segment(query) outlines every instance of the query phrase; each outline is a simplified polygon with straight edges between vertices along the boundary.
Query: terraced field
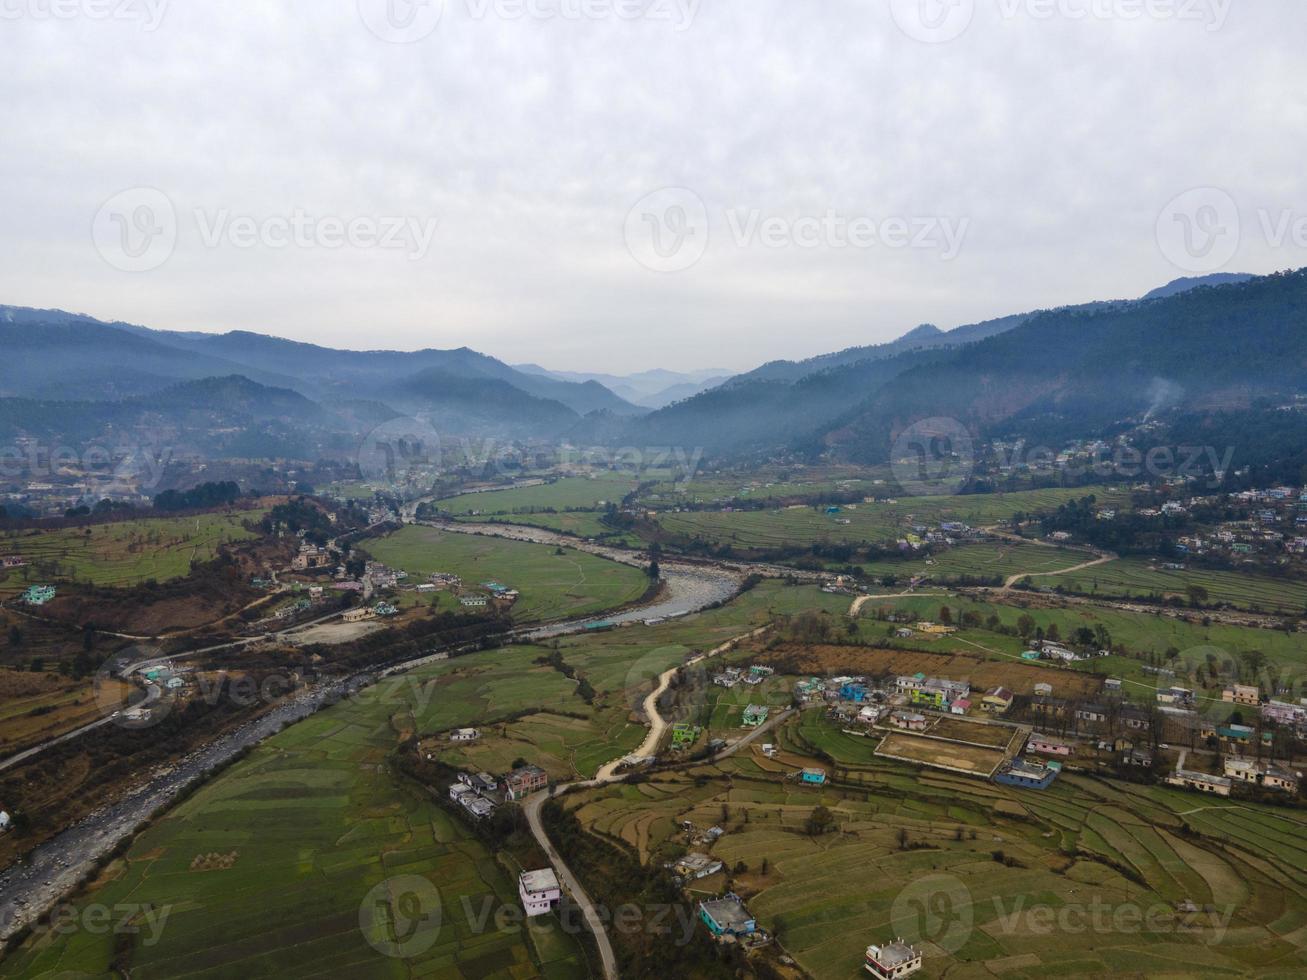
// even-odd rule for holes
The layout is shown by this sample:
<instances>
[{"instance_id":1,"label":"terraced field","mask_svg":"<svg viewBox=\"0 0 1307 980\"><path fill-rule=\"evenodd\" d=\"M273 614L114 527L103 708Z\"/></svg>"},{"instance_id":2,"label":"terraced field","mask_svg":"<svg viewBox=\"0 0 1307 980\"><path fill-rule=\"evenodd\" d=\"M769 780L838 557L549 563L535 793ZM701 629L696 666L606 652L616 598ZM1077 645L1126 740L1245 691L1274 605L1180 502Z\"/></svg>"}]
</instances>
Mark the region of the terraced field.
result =
<instances>
[{"instance_id":1,"label":"terraced field","mask_svg":"<svg viewBox=\"0 0 1307 980\"><path fill-rule=\"evenodd\" d=\"M1167 570L1139 558L1125 558L1040 584L1060 585L1068 591L1105 597L1186 596L1187 587L1194 585L1207 589L1211 602L1224 602L1243 609L1300 613L1307 607L1307 582L1274 578L1239 571Z\"/></svg>"},{"instance_id":2,"label":"terraced field","mask_svg":"<svg viewBox=\"0 0 1307 980\"><path fill-rule=\"evenodd\" d=\"M174 518L152 518L49 531L19 531L0 533L0 555L21 555L31 564L0 574L0 597L23 591L29 584L65 581L77 581L102 586L127 586L150 580L163 581L188 575L192 561L206 561L213 558L221 544L251 539L255 535L244 527L244 522L261 520L265 511L255 510Z\"/></svg>"},{"instance_id":3,"label":"terraced field","mask_svg":"<svg viewBox=\"0 0 1307 980\"><path fill-rule=\"evenodd\" d=\"M727 829L710 852L735 871L711 888L734 887L800 966L821 980L861 977L864 946L898 935L924 948L926 977L1000 975L1015 977L1126 975L1287 977L1307 970L1306 820L1295 811L1253 806L1239 808L1201 795L1066 774L1047 792L1017 790L977 779L876 759L867 750L875 740L853 738L806 719L781 731L782 767L755 754L629 787L591 791L569 798L585 825L657 863L685 852L680 821ZM783 776L806 758L814 763L810 732L825 727L822 751L839 752L836 784L820 790L802 788ZM831 809L839 832L811 837L805 825L818 803Z\"/></svg>"},{"instance_id":4,"label":"terraced field","mask_svg":"<svg viewBox=\"0 0 1307 980\"><path fill-rule=\"evenodd\" d=\"M441 809L395 780L385 763L398 738L390 714L419 708L412 687L400 684L379 697L345 702L281 733L148 829L89 899L101 905L148 907L165 914L161 928L128 941L91 929L42 935L4 964L5 976L97 977L109 974L109 963L128 964L137 978L370 976L587 977L580 948L548 920L501 927L492 916L496 909L516 906L515 868L490 852ZM481 922L475 912L489 908L490 918Z\"/></svg>"}]
</instances>

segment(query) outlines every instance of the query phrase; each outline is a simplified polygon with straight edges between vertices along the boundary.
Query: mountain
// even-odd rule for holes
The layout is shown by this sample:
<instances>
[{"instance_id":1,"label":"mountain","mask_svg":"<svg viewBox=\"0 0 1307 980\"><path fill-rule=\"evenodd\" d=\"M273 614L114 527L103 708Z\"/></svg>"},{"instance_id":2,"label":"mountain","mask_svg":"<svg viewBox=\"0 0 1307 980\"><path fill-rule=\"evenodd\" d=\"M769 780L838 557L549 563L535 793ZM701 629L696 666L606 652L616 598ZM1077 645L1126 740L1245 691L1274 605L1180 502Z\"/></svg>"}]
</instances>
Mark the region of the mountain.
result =
<instances>
[{"instance_id":1,"label":"mountain","mask_svg":"<svg viewBox=\"0 0 1307 980\"><path fill-rule=\"evenodd\" d=\"M687 372L679 372L662 369L654 369L629 375L595 374L549 370L533 364L515 365L523 373L548 376L555 379L579 383L592 382L598 383L631 404L650 409L662 408L675 401L692 396L715 386L730 378L730 372L723 369L709 369Z\"/></svg>"},{"instance_id":2,"label":"mountain","mask_svg":"<svg viewBox=\"0 0 1307 980\"><path fill-rule=\"evenodd\" d=\"M1051 438L1103 426L1116 419L1178 405L1245 405L1254 391L1275 395L1292 389L1298 363L1297 337L1285 326L1294 322L1299 274L1214 284L1204 279L1172 284L1162 298L1099 302L1004 317L944 332L925 324L894 343L850 349L797 362L773 362L710 391L644 416L610 438L643 440L648 444L696 445L716 452L752 452L771 449L829 450L865 460L884 460L893 433L916 420L934 415L957 418L977 430L1019 429ZM1257 344L1256 355L1243 349Z\"/></svg>"},{"instance_id":3,"label":"mountain","mask_svg":"<svg viewBox=\"0 0 1307 980\"><path fill-rule=\"evenodd\" d=\"M1294 272L1184 289L1153 299L1092 309L1066 309L1039 314L1011 331L951 352L948 357L901 372L821 435L824 445L858 459L883 460L894 434L917 420L934 417L956 419L977 434L1054 440L1084 436L1124 420L1142 421L1163 412L1228 412L1287 402L1307 386L1307 269Z\"/></svg>"},{"instance_id":4,"label":"mountain","mask_svg":"<svg viewBox=\"0 0 1307 980\"><path fill-rule=\"evenodd\" d=\"M1210 286L1236 284L1248 281L1255 277L1249 274L1227 273L1217 273L1199 277L1181 277L1144 295L1144 300L1164 298L1182 293L1201 286Z\"/></svg>"},{"instance_id":5,"label":"mountain","mask_svg":"<svg viewBox=\"0 0 1307 980\"><path fill-rule=\"evenodd\" d=\"M25 352L22 360L0 366L0 395L39 397L119 398L135 393L162 389L179 380L239 374L270 386L292 388L313 399L368 398L384 401L392 385L422 370L435 369L465 377L500 380L537 397L560 402L580 416L597 410L632 416L643 411L594 381L576 382L520 372L497 360L464 347L452 350L426 349L412 352L340 350L244 331L215 334L154 330L137 325L103 322L88 315L0 306L0 343Z\"/></svg>"}]
</instances>

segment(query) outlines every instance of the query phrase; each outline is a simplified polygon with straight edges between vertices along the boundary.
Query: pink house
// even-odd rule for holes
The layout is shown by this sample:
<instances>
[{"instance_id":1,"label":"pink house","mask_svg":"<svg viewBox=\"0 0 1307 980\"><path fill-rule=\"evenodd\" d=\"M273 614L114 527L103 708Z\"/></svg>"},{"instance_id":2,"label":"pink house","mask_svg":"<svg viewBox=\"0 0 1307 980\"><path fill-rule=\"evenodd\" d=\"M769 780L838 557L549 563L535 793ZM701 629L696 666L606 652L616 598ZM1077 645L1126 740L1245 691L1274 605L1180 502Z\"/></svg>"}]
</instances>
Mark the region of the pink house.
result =
<instances>
[{"instance_id":1,"label":"pink house","mask_svg":"<svg viewBox=\"0 0 1307 980\"><path fill-rule=\"evenodd\" d=\"M1074 748L1072 743L1054 736L1037 733L1032 733L1027 744L1028 751L1057 756L1069 756L1073 754Z\"/></svg>"},{"instance_id":2,"label":"pink house","mask_svg":"<svg viewBox=\"0 0 1307 980\"><path fill-rule=\"evenodd\" d=\"M971 700L963 698L953 701L950 709L952 714L959 715L964 715L971 709Z\"/></svg>"}]
</instances>

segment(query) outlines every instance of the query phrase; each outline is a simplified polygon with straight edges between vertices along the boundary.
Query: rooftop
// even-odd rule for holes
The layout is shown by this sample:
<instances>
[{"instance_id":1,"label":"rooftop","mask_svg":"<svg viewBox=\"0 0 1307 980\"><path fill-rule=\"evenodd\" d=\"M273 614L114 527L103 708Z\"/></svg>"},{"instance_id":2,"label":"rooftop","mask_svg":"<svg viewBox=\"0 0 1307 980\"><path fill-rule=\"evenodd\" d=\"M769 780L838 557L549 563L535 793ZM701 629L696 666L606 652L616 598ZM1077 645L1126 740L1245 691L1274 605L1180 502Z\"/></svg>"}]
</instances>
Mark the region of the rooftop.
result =
<instances>
[{"instance_id":1,"label":"rooftop","mask_svg":"<svg viewBox=\"0 0 1307 980\"><path fill-rule=\"evenodd\" d=\"M753 921L752 917L739 898L733 895L729 895L723 898L702 902L702 908L713 920L719 927L725 930L743 930L749 922Z\"/></svg>"},{"instance_id":2,"label":"rooftop","mask_svg":"<svg viewBox=\"0 0 1307 980\"><path fill-rule=\"evenodd\" d=\"M533 871L523 872L520 877L520 885L523 891L530 894L538 894L559 889L559 883L555 872L551 867Z\"/></svg>"},{"instance_id":3,"label":"rooftop","mask_svg":"<svg viewBox=\"0 0 1307 980\"><path fill-rule=\"evenodd\" d=\"M913 948L900 940L880 946L874 945L869 946L866 951L867 956L883 967L892 969L916 959L919 955Z\"/></svg>"}]
</instances>

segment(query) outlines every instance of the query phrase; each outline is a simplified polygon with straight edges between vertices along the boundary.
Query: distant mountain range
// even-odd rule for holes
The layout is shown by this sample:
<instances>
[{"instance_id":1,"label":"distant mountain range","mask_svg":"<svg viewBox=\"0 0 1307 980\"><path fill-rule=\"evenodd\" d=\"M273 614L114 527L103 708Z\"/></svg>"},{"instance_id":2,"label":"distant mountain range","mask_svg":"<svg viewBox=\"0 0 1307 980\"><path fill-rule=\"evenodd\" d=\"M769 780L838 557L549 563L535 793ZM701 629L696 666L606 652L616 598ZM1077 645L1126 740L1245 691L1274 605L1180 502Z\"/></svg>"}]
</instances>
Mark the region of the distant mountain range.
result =
<instances>
[{"instance_id":1,"label":"distant mountain range","mask_svg":"<svg viewBox=\"0 0 1307 980\"><path fill-rule=\"evenodd\" d=\"M219 335L155 330L58 311L0 306L0 427L0 438L103 438L131 431L163 433L178 447L202 453L246 457L348 455L370 429L403 415L423 418L443 434L615 444L701 446L717 455L791 450L869 460L883 459L894 434L918 418L954 417L980 434L1013 431L1052 435L1086 431L1122 418L1175 407L1237 407L1307 386L1306 272L1257 278L1235 274L1177 280L1137 300L1110 301L1018 314L948 330L922 324L894 342L848 349L799 361L774 361L733 378L714 370L683 372L653 370L627 376L552 371L533 365L512 366L472 350L344 351L241 331Z\"/></svg>"},{"instance_id":2,"label":"distant mountain range","mask_svg":"<svg viewBox=\"0 0 1307 980\"><path fill-rule=\"evenodd\" d=\"M732 373L723 369L711 369L687 372L679 372L662 369L655 369L624 376L605 374L591 374L561 371L551 371L533 364L515 365L518 371L573 382L598 382L631 404L650 409L657 409L712 388L728 380Z\"/></svg>"}]
</instances>

